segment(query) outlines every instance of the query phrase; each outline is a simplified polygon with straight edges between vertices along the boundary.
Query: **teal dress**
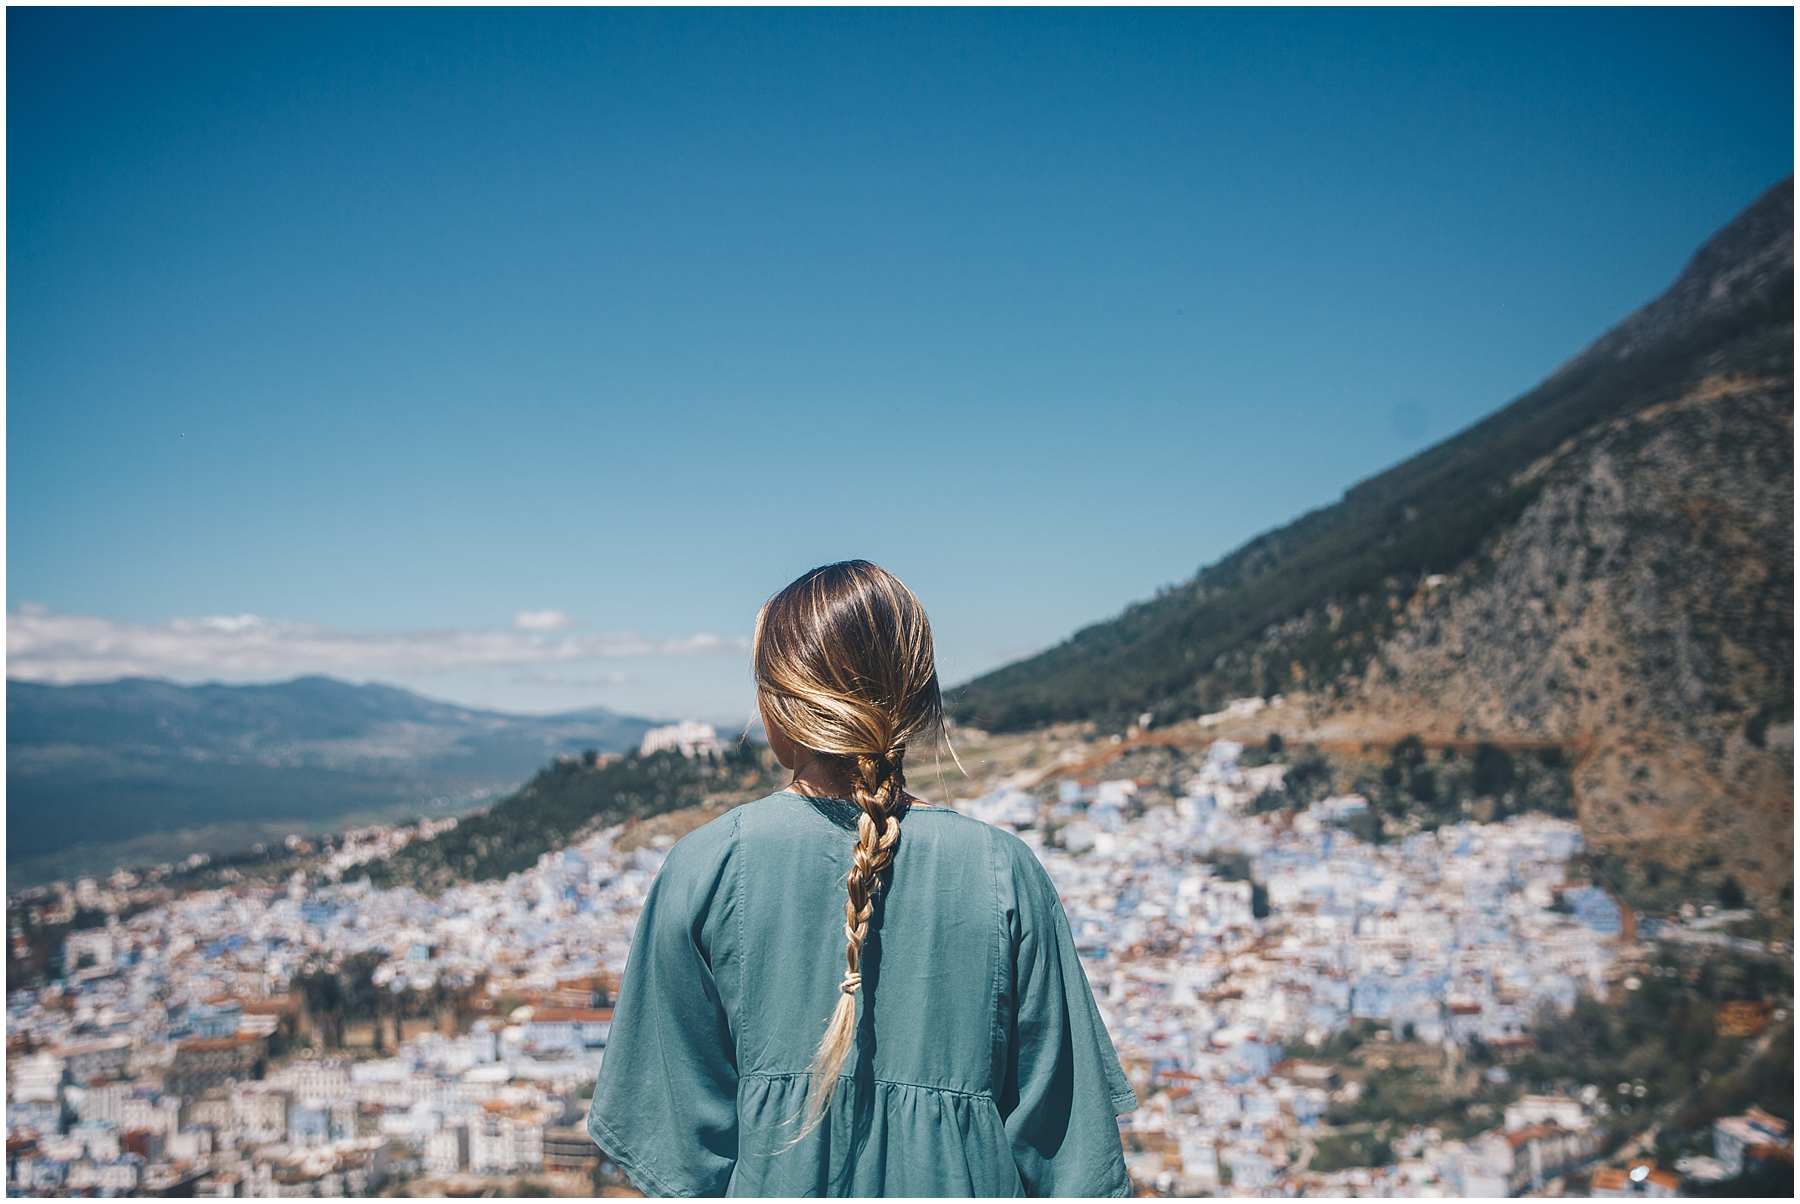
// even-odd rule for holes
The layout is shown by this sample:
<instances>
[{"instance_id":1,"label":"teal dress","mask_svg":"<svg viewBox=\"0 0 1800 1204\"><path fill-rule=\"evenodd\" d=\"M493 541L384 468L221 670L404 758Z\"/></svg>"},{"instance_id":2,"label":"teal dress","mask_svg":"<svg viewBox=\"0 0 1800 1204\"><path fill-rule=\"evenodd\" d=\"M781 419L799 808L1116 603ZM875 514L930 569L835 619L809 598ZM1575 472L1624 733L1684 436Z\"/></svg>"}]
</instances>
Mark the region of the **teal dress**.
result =
<instances>
[{"instance_id":1,"label":"teal dress","mask_svg":"<svg viewBox=\"0 0 1800 1204\"><path fill-rule=\"evenodd\" d=\"M784 790L727 812L676 843L650 889L632 944L587 1121L593 1140L648 1195L1122 1196L1131 1194L1116 1116L1138 1104L1099 1015L1056 890L1030 848L1011 834L941 807L912 807L904 817L890 880L877 896L863 961L856 1041L822 1123L789 1149L807 1088L806 1070L836 1002L843 973L845 888L859 814L853 804Z\"/></svg>"}]
</instances>

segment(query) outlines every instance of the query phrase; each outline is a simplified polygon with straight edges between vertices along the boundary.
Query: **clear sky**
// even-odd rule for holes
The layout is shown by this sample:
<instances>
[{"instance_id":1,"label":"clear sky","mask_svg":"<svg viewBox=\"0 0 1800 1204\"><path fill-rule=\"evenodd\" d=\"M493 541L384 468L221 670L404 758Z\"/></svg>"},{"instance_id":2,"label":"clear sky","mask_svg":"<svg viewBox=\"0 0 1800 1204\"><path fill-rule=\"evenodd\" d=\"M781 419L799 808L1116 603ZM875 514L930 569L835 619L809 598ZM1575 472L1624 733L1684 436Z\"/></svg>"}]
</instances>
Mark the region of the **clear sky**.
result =
<instances>
[{"instance_id":1,"label":"clear sky","mask_svg":"<svg viewBox=\"0 0 1800 1204\"><path fill-rule=\"evenodd\" d=\"M759 602L809 566L862 555L899 573L932 613L946 685L1058 641L1501 406L1667 284L1701 241L1793 168L1793 13L1788 10L1207 11L1203 10L12 10L7 11L7 583L9 674L56 681L152 672L182 680L266 680L314 670L512 710L603 705L655 714L746 715L750 698L744 643Z\"/></svg>"}]
</instances>

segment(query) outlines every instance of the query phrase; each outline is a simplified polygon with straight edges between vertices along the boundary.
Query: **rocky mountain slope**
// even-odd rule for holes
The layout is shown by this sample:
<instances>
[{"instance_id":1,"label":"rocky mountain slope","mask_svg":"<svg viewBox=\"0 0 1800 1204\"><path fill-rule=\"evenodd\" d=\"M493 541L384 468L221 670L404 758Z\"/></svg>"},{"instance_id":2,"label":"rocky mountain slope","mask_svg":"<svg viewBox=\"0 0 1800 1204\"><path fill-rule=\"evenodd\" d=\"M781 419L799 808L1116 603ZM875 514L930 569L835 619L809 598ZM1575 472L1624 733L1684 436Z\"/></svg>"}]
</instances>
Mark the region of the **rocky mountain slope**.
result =
<instances>
[{"instance_id":1,"label":"rocky mountain slope","mask_svg":"<svg viewBox=\"0 0 1800 1204\"><path fill-rule=\"evenodd\" d=\"M1235 696L1289 694L1301 726L1340 736L1425 735L1561 741L1577 756L1578 807L1592 839L1641 873L1730 872L1769 895L1791 892L1793 588L1793 180L1776 185L1700 249L1673 285L1519 399L1466 431L1349 490L1341 501L1254 540L1177 588L956 692L952 711L961 722L1006 730L1084 716L1114 723L1149 709L1160 722L1206 712Z\"/></svg>"}]
</instances>

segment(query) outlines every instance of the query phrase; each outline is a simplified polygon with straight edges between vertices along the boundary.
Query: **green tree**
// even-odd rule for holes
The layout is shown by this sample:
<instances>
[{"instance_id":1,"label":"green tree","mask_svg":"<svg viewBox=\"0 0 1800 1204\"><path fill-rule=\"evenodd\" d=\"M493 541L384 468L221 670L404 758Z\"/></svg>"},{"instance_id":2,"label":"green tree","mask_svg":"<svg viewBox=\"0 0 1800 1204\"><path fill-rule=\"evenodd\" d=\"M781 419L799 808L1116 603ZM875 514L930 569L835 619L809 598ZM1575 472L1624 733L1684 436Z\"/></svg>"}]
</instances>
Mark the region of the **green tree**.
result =
<instances>
[{"instance_id":1,"label":"green tree","mask_svg":"<svg viewBox=\"0 0 1800 1204\"><path fill-rule=\"evenodd\" d=\"M1740 883L1734 877L1727 875L1721 884L1717 892L1719 904L1726 909L1735 910L1744 907L1746 903L1746 895Z\"/></svg>"},{"instance_id":2,"label":"green tree","mask_svg":"<svg viewBox=\"0 0 1800 1204\"><path fill-rule=\"evenodd\" d=\"M1511 789L1517 777L1514 761L1509 753L1495 745L1485 742L1478 745L1474 752L1473 789L1478 796L1498 796Z\"/></svg>"}]
</instances>

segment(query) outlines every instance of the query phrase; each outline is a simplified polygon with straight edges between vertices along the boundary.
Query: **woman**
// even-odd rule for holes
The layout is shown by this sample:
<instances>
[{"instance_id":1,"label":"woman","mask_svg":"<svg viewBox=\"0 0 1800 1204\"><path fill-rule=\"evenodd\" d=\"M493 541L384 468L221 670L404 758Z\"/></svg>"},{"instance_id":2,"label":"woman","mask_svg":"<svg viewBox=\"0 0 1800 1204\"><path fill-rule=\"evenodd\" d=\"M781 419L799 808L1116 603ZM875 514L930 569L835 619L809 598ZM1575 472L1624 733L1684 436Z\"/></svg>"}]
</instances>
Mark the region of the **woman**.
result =
<instances>
[{"instance_id":1,"label":"woman","mask_svg":"<svg viewBox=\"0 0 1800 1204\"><path fill-rule=\"evenodd\" d=\"M920 603L892 574L856 559L811 570L770 599L758 613L752 650L758 701L772 752L793 777L789 787L724 814L675 844L651 888L634 937L587 1124L594 1141L649 1195L1129 1195L1116 1116L1137 1104L1099 1016L1056 891L1030 849L1013 835L915 798L903 786L906 750L939 730L941 705L930 628Z\"/></svg>"}]
</instances>

